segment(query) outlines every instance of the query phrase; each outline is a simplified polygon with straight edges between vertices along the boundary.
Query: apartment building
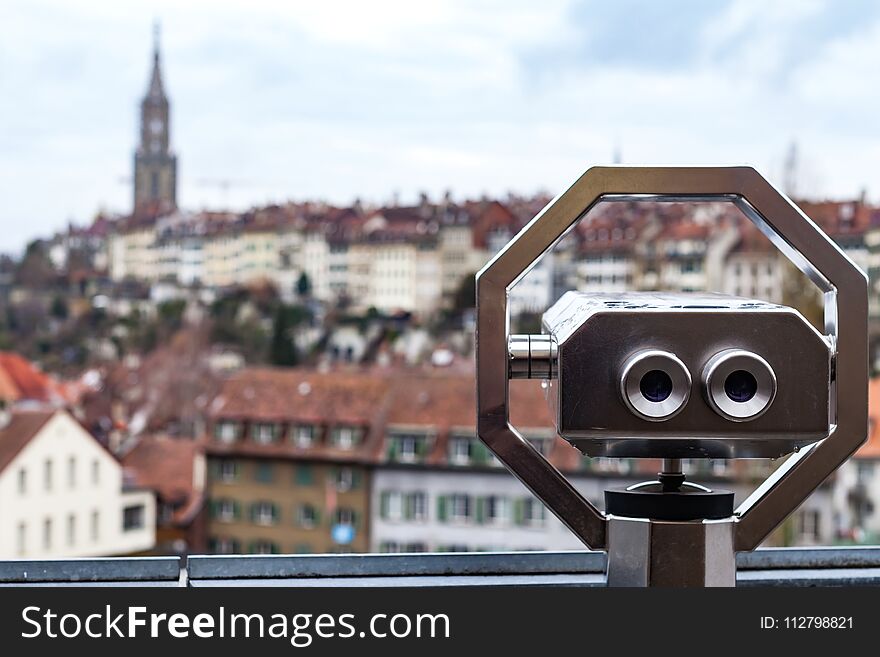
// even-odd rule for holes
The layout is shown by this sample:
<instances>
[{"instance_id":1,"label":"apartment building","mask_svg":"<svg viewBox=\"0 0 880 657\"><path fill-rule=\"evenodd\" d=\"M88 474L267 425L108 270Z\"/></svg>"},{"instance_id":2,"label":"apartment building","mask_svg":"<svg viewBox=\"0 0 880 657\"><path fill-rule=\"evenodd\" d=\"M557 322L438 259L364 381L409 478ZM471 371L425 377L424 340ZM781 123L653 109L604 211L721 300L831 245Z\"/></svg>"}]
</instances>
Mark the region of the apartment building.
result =
<instances>
[{"instance_id":1,"label":"apartment building","mask_svg":"<svg viewBox=\"0 0 880 657\"><path fill-rule=\"evenodd\" d=\"M210 435L204 439L208 467L207 490L209 513L207 524L208 547L211 552L290 553L366 551L369 545L369 493L372 462L381 437L376 431L376 418L386 395L387 383L382 377L367 377L336 372L324 373L299 369L258 369L247 369L227 380L212 405Z\"/></svg>"},{"instance_id":2,"label":"apartment building","mask_svg":"<svg viewBox=\"0 0 880 657\"><path fill-rule=\"evenodd\" d=\"M155 501L151 491L126 488L121 464L66 411L38 408L30 410L17 409L0 413L0 509L0 558L59 558L134 554L150 551L155 543Z\"/></svg>"},{"instance_id":3,"label":"apartment building","mask_svg":"<svg viewBox=\"0 0 880 657\"><path fill-rule=\"evenodd\" d=\"M869 388L869 434L868 439L850 460L840 467L835 476L834 497L834 506L837 528L852 528L841 538L868 543L877 543L880 539L880 510L877 503L880 498L880 379L872 379Z\"/></svg>"},{"instance_id":4,"label":"apartment building","mask_svg":"<svg viewBox=\"0 0 880 657\"><path fill-rule=\"evenodd\" d=\"M732 295L759 299L775 303L783 303L785 285L786 259L776 248L756 227L750 225L741 227L738 241L731 249L725 260L721 291Z\"/></svg>"}]
</instances>

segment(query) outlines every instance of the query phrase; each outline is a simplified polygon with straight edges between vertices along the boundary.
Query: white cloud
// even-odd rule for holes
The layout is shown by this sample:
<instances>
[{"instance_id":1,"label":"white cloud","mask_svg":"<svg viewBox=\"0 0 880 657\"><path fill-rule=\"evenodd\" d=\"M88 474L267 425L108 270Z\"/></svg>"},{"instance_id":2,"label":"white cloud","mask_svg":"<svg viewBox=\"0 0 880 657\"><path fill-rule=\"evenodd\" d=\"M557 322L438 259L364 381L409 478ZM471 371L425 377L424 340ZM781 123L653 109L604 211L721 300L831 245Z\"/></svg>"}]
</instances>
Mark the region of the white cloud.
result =
<instances>
[{"instance_id":1,"label":"white cloud","mask_svg":"<svg viewBox=\"0 0 880 657\"><path fill-rule=\"evenodd\" d=\"M165 75L172 102L172 140L180 158L180 200L189 207L227 203L241 207L291 197L387 200L396 189L411 199L422 188L436 194L450 187L457 195L562 188L590 164L609 160L618 143L627 162L712 163L749 162L772 174L791 139L797 138L821 194L852 195L864 186L880 188L872 177L880 149L876 118L878 91L873 81L880 48L880 24L865 20L854 33L808 43L807 28L836 16L834 6L817 0L737 1L693 29L699 36L691 58L672 67L630 59L622 65L582 47L593 42L599 23L576 18L569 0L409 2L309 2L222 0L215 2L47 2L20 2L5 9L0 46L0 220L4 225L0 249L18 249L27 238L60 227L71 216L86 220L100 204L127 210L131 191L119 180L129 175L136 132L136 103L147 81L152 19L162 18ZM631 48L628 25L611 25L619 49ZM670 5L669 20L689 20Z\"/></svg>"}]
</instances>

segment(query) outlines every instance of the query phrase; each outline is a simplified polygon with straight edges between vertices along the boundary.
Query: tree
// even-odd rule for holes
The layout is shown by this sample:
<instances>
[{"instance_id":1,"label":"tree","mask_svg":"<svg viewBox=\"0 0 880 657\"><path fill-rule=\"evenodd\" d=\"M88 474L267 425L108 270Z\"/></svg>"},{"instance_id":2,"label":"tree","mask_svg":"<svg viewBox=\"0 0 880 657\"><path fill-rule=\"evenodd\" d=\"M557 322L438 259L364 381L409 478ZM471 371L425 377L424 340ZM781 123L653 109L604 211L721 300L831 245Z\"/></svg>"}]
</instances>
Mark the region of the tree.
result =
<instances>
[{"instance_id":1,"label":"tree","mask_svg":"<svg viewBox=\"0 0 880 657\"><path fill-rule=\"evenodd\" d=\"M270 346L269 360L271 364L281 366L296 366L299 362L299 355L291 335L291 330L295 324L294 317L289 308L283 304L279 304L273 322L273 331Z\"/></svg>"},{"instance_id":2,"label":"tree","mask_svg":"<svg viewBox=\"0 0 880 657\"><path fill-rule=\"evenodd\" d=\"M476 286L475 273L470 273L464 276L455 292L453 299L453 310L460 312L474 308L476 304Z\"/></svg>"},{"instance_id":3,"label":"tree","mask_svg":"<svg viewBox=\"0 0 880 657\"><path fill-rule=\"evenodd\" d=\"M54 297L51 303L50 309L50 313L53 318L60 320L64 320L68 318L69 314L68 306L64 298L60 295Z\"/></svg>"},{"instance_id":4,"label":"tree","mask_svg":"<svg viewBox=\"0 0 880 657\"><path fill-rule=\"evenodd\" d=\"M297 294L302 298L311 296L312 286L309 276L304 272L302 272L297 280L296 287Z\"/></svg>"}]
</instances>

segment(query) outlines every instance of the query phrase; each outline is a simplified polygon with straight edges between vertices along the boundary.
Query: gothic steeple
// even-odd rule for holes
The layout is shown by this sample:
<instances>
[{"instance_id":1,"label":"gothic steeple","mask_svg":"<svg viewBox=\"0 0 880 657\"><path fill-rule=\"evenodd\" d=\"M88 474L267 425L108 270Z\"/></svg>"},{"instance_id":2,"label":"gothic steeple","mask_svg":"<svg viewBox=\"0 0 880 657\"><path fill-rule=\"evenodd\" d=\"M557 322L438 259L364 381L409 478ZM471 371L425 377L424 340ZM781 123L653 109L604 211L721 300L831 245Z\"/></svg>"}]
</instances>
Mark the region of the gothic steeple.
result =
<instances>
[{"instance_id":1,"label":"gothic steeple","mask_svg":"<svg viewBox=\"0 0 880 657\"><path fill-rule=\"evenodd\" d=\"M166 100L162 82L159 41L160 39L160 27L158 22L155 22L153 30L154 43L153 58L153 67L147 97L158 100L162 99Z\"/></svg>"},{"instance_id":2,"label":"gothic steeple","mask_svg":"<svg viewBox=\"0 0 880 657\"><path fill-rule=\"evenodd\" d=\"M176 157L170 149L170 103L165 93L162 79L159 40L159 27L157 23L154 27L154 40L153 61L149 84L140 106L140 140L135 155L134 194L134 205L136 210L146 207L156 211L171 209L176 206Z\"/></svg>"}]
</instances>

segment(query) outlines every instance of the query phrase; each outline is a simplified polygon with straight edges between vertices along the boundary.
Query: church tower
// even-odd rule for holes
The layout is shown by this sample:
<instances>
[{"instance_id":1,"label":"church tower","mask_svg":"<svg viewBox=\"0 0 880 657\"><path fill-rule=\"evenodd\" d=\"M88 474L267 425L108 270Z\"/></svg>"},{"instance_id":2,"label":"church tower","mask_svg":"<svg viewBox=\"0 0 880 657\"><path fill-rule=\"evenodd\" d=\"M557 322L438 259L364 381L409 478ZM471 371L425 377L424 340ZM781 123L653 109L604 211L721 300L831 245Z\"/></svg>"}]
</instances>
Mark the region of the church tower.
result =
<instances>
[{"instance_id":1,"label":"church tower","mask_svg":"<svg viewBox=\"0 0 880 657\"><path fill-rule=\"evenodd\" d=\"M159 47L159 29L157 24L154 28L154 47L152 72L147 92L140 105L140 140L134 156L134 209L168 210L176 207L176 174L177 162L176 157L170 149L170 123L169 102L163 87L161 71Z\"/></svg>"}]
</instances>

